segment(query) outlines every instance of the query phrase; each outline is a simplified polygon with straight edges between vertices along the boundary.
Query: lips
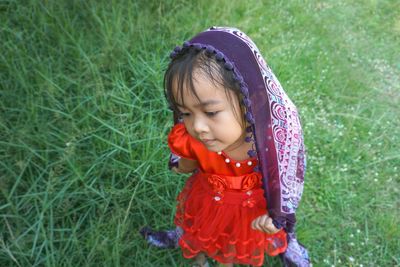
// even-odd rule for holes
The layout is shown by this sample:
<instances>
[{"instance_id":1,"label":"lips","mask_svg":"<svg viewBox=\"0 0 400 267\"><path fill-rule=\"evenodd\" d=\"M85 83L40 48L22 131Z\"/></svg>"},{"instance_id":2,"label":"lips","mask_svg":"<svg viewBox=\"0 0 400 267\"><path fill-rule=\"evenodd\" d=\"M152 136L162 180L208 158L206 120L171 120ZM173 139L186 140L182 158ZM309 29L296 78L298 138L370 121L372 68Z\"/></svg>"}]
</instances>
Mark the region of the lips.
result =
<instances>
[{"instance_id":1,"label":"lips","mask_svg":"<svg viewBox=\"0 0 400 267\"><path fill-rule=\"evenodd\" d=\"M208 145L213 144L211 143L215 142L215 139L201 139L201 142Z\"/></svg>"}]
</instances>

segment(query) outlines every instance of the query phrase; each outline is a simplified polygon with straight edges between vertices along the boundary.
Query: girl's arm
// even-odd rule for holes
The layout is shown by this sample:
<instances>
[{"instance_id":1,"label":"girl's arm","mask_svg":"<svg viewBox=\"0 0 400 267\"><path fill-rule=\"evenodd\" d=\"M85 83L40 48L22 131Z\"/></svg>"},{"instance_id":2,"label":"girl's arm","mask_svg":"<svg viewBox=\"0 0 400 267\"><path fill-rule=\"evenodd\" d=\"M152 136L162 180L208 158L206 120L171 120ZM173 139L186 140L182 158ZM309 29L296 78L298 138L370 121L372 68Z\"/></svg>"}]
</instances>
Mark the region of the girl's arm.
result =
<instances>
[{"instance_id":1,"label":"girl's arm","mask_svg":"<svg viewBox=\"0 0 400 267\"><path fill-rule=\"evenodd\" d=\"M191 160L184 158L180 158L177 167L173 167L172 170L178 173L190 173L194 171L198 166L198 162L195 160Z\"/></svg>"}]
</instances>

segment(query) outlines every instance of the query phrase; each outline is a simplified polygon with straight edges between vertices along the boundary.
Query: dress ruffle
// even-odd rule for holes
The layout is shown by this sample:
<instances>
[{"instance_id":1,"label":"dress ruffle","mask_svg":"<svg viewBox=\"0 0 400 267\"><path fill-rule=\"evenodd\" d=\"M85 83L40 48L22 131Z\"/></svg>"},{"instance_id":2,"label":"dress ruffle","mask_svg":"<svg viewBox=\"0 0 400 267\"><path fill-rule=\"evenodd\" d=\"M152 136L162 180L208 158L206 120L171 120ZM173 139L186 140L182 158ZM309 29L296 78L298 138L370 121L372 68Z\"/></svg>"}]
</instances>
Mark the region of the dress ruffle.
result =
<instances>
[{"instance_id":1,"label":"dress ruffle","mask_svg":"<svg viewBox=\"0 0 400 267\"><path fill-rule=\"evenodd\" d=\"M262 266L264 259L264 252L273 257L287 249L286 232L282 230L272 235L251 229L251 222L256 218L266 213L266 203L263 193L263 189L259 186L251 190L229 190L222 192L216 192L214 187L209 181L204 173L198 172L189 178L184 188L177 198L178 203L175 220L175 224L183 229L184 233L179 242L184 258L193 258L200 252L204 252L210 257L222 263L249 264L255 266Z\"/></svg>"}]
</instances>

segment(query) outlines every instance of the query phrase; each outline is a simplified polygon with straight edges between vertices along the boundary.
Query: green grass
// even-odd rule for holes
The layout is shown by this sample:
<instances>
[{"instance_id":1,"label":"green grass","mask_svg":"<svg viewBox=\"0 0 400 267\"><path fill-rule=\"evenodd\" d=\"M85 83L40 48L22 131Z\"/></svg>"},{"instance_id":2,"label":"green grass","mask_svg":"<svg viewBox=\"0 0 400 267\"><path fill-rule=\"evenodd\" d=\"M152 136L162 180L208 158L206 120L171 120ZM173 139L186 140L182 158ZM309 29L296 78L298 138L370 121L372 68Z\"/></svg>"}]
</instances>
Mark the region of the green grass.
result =
<instances>
[{"instance_id":1,"label":"green grass","mask_svg":"<svg viewBox=\"0 0 400 267\"><path fill-rule=\"evenodd\" d=\"M172 226L175 198L185 182L185 177L170 173L166 165L169 154L166 143L166 136L172 124L171 115L163 98L162 78L171 48L212 25L228 25L240 28L254 40L301 113L308 153L308 165L303 199L297 213L299 240L308 247L315 266L400 266L400 176L400 110L400 4L396 1L245 1L76 1L6 1L0 1L0 242L0 266L187 266L190 262L183 259L179 250L161 250L148 248L137 232L140 227L147 224L162 229ZM267 258L266 266L279 266L277 259Z\"/></svg>"}]
</instances>

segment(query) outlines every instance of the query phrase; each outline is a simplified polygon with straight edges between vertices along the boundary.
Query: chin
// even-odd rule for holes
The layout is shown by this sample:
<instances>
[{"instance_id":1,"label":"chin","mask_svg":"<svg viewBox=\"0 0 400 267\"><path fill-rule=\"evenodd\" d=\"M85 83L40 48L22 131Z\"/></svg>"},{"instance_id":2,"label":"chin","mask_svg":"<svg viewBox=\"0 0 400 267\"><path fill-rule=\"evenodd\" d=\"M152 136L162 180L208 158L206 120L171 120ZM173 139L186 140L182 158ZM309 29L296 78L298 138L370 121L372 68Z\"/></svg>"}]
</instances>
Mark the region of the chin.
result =
<instances>
[{"instance_id":1,"label":"chin","mask_svg":"<svg viewBox=\"0 0 400 267\"><path fill-rule=\"evenodd\" d=\"M223 148L219 145L213 144L215 145L205 145L206 148L210 151L214 152L218 152L223 150Z\"/></svg>"},{"instance_id":2,"label":"chin","mask_svg":"<svg viewBox=\"0 0 400 267\"><path fill-rule=\"evenodd\" d=\"M222 150L214 147L207 147L208 150L214 152L218 152Z\"/></svg>"}]
</instances>

